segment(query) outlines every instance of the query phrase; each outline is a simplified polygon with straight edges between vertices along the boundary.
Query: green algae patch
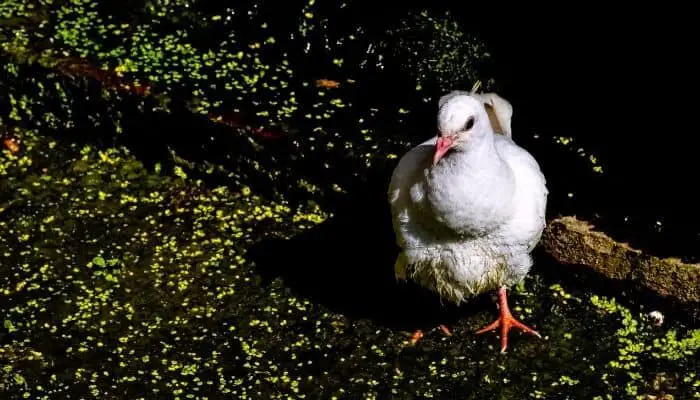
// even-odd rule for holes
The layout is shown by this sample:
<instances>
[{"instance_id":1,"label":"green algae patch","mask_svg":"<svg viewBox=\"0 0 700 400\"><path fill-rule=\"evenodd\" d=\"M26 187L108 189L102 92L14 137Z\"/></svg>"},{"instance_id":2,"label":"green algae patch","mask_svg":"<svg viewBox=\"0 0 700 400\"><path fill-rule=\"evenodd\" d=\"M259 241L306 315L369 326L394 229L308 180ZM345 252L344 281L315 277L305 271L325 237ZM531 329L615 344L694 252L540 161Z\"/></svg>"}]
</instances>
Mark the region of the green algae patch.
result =
<instances>
[{"instance_id":1,"label":"green algae patch","mask_svg":"<svg viewBox=\"0 0 700 400\"><path fill-rule=\"evenodd\" d=\"M318 208L292 210L286 203L267 201L247 191L233 191L225 187L205 189L174 174L158 175L147 171L125 149L61 148L26 131L24 156L18 157L6 151L1 159L5 174L1 184L2 202L13 203L1 213L0 236L3 281L0 290L6 343L1 354L11 365L2 388L6 390L33 382L32 398L54 397L58 392L104 394L116 388L148 383L150 395L158 393L186 396L216 387L222 392L236 392L236 379L223 373L220 357L256 360L255 342L247 337L249 318L229 320L235 315L254 315L255 298L270 295L255 284L258 280L245 257L245 244L282 231L280 223L290 227L327 218ZM40 382L18 378L25 368L41 368L42 350L51 352L51 371L62 377ZM304 309L301 302L288 297L277 309L286 318L302 318L295 312ZM68 163L62 169L48 162L58 154ZM197 377L193 383L182 377ZM211 341L213 335L220 338L218 343ZM205 381L202 374L214 374Z\"/></svg>"},{"instance_id":2,"label":"green algae patch","mask_svg":"<svg viewBox=\"0 0 700 400\"><path fill-rule=\"evenodd\" d=\"M209 187L171 171L147 171L125 148L80 147L56 142L30 131L23 133L23 155L2 151L1 204L8 204L0 215L1 260L0 307L4 321L0 357L5 365L0 375L0 390L6 397L53 398L62 396L152 398L216 398L222 396L239 398L346 397L382 398L388 396L434 398L466 393L514 398L525 391L533 398L645 398L669 394L691 399L700 383L697 355L700 348L700 332L670 321L659 327L646 316L610 299L531 277L512 294L514 312L535 323L544 340L515 335L508 355L498 356L494 335L474 336L472 332L492 318L490 307L457 321L449 338L433 330L412 347L409 333L365 319L352 319L290 292L282 279L265 284L246 250L265 237L289 238L333 218L315 204L293 209L283 200L272 201L256 195L250 188Z\"/></svg>"},{"instance_id":3,"label":"green algae patch","mask_svg":"<svg viewBox=\"0 0 700 400\"><path fill-rule=\"evenodd\" d=\"M412 13L393 28L385 44L388 52L404 62L407 69L415 82L416 91L434 87L443 92L447 92L457 87L469 88L474 83L481 79L479 71L483 70L482 65L490 60L490 55L485 45L475 37L468 35L460 25L457 18L448 11L438 15L427 10ZM484 83L487 91L495 82L492 78Z\"/></svg>"}]
</instances>

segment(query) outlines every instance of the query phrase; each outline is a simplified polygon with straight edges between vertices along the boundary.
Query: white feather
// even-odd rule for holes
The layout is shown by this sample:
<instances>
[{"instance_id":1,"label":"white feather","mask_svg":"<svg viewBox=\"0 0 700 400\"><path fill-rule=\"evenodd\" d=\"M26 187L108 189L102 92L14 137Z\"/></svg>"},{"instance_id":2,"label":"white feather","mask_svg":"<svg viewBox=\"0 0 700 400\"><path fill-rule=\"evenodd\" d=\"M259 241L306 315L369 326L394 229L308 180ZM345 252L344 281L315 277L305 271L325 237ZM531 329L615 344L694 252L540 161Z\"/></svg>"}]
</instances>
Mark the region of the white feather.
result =
<instances>
[{"instance_id":1,"label":"white feather","mask_svg":"<svg viewBox=\"0 0 700 400\"><path fill-rule=\"evenodd\" d=\"M517 283L525 277L532 265L531 252L540 240L545 224L545 214L548 192L545 179L535 159L525 150L512 141L510 135L495 134L484 104L484 97L463 92L453 93L441 98L438 125L443 133L450 134L458 133L462 142L458 148L434 166L432 160L437 137L432 138L416 146L401 158L393 173L388 192L397 244L402 248L395 267L397 278L411 279L436 292L443 298L459 303L469 296ZM467 133L459 133L469 115L477 115L474 127ZM510 127L510 113L499 113L508 117L501 125Z\"/></svg>"}]
</instances>

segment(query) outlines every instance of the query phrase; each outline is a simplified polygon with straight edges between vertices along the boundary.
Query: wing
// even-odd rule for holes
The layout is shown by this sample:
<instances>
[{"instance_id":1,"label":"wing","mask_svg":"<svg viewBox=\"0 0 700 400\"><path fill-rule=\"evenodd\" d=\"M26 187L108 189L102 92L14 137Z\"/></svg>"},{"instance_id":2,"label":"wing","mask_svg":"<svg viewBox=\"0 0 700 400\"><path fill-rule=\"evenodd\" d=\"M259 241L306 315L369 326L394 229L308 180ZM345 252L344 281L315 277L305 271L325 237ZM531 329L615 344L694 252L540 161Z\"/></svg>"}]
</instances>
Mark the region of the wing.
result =
<instances>
[{"instance_id":1,"label":"wing","mask_svg":"<svg viewBox=\"0 0 700 400\"><path fill-rule=\"evenodd\" d=\"M388 197L391 208L393 225L396 236L397 244L402 248L420 246L424 245L430 234L430 219L431 215L425 200L425 174L432 162L432 156L435 148L436 136L415 147L405 154L399 161L393 172L389 186Z\"/></svg>"},{"instance_id":2,"label":"wing","mask_svg":"<svg viewBox=\"0 0 700 400\"><path fill-rule=\"evenodd\" d=\"M546 223L546 210L548 191L545 178L537 162L533 156L506 136L495 135L497 149L502 158L508 163L515 175L516 183L516 191L514 195L520 211L516 214L511 222L510 232L518 238L532 250L540 239Z\"/></svg>"}]
</instances>

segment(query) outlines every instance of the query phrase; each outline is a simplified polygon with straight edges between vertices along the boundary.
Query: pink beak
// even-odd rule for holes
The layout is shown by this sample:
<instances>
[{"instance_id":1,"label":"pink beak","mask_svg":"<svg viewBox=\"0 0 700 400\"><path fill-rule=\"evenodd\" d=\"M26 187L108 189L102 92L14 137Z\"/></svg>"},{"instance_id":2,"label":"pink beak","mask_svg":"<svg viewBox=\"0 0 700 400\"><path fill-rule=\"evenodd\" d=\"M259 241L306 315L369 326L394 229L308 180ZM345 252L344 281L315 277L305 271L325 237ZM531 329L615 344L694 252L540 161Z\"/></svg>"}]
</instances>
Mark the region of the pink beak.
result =
<instances>
[{"instance_id":1,"label":"pink beak","mask_svg":"<svg viewBox=\"0 0 700 400\"><path fill-rule=\"evenodd\" d=\"M454 143L454 136L442 136L437 138L436 146L435 151L433 158L433 165L437 164L442 157L447 153Z\"/></svg>"}]
</instances>

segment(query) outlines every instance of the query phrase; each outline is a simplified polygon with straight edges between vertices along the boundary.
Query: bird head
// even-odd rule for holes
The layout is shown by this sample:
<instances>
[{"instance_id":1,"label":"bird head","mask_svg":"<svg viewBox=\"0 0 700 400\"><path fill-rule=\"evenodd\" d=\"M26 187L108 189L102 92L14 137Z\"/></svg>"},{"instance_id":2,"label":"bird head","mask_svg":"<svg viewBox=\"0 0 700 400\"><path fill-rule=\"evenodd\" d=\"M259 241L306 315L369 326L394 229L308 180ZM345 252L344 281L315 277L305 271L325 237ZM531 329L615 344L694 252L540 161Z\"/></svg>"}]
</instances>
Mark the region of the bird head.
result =
<instances>
[{"instance_id":1,"label":"bird head","mask_svg":"<svg viewBox=\"0 0 700 400\"><path fill-rule=\"evenodd\" d=\"M463 150L472 144L481 140L491 133L489 118L483 103L477 98L467 94L459 93L442 102L438 114L438 136L433 161L435 165L452 150Z\"/></svg>"},{"instance_id":2,"label":"bird head","mask_svg":"<svg viewBox=\"0 0 700 400\"><path fill-rule=\"evenodd\" d=\"M449 151L460 151L476 144L496 133L511 137L510 127L512 112L512 108L509 102L494 93L484 93L478 94L471 92L455 90L442 97L439 101L438 121L438 136L433 161L436 165Z\"/></svg>"}]
</instances>

